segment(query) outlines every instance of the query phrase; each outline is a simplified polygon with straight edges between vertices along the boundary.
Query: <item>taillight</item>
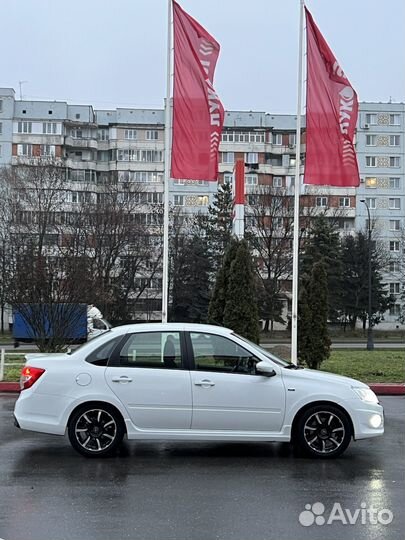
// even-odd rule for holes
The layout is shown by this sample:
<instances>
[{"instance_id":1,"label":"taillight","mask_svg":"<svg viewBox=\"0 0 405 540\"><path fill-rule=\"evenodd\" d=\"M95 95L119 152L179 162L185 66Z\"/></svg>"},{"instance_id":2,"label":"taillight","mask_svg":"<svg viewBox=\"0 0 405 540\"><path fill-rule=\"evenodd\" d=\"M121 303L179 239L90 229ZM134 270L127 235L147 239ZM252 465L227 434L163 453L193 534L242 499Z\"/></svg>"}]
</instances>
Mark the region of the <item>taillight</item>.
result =
<instances>
[{"instance_id":1,"label":"taillight","mask_svg":"<svg viewBox=\"0 0 405 540\"><path fill-rule=\"evenodd\" d=\"M20 381L20 386L21 390L27 389L31 387L41 376L45 371L44 369L30 366L24 366L21 372Z\"/></svg>"}]
</instances>

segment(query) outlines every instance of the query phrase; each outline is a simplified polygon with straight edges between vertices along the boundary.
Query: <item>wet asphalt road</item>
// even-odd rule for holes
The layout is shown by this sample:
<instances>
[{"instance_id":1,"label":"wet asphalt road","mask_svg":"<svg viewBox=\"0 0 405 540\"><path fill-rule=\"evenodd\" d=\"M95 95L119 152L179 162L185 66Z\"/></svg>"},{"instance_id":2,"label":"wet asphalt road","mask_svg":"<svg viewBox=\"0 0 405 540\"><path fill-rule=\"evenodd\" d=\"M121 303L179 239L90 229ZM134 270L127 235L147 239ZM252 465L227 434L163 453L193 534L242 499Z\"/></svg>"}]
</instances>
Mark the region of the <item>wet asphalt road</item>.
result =
<instances>
[{"instance_id":1,"label":"wet asphalt road","mask_svg":"<svg viewBox=\"0 0 405 540\"><path fill-rule=\"evenodd\" d=\"M125 443L120 456L102 460L86 459L73 452L66 438L23 432L13 427L11 415L15 398L0 394L0 537L6 540L117 540L122 539L157 540L374 540L399 540L404 537L405 479L404 455L405 445L405 397L382 398L386 416L386 435L382 438L354 443L340 459L329 461L316 461L294 457L289 445L264 443L222 444L157 442ZM326 519L335 501L354 512L363 502L378 509L387 508L393 512L394 520L390 525L370 524L343 525L339 522L303 527L297 519L306 504L320 501L326 506Z\"/></svg>"}]
</instances>

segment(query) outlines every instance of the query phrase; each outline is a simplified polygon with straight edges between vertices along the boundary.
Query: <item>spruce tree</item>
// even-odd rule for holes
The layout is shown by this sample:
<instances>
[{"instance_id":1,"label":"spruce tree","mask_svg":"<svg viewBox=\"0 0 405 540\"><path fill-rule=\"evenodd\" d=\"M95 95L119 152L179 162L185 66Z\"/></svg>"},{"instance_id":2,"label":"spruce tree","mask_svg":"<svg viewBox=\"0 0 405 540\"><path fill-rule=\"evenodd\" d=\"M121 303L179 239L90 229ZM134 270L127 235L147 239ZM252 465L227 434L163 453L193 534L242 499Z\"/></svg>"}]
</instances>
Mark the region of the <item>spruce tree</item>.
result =
<instances>
[{"instance_id":1,"label":"spruce tree","mask_svg":"<svg viewBox=\"0 0 405 540\"><path fill-rule=\"evenodd\" d=\"M208 310L208 320L211 324L222 325L224 324L224 311L226 300L231 264L235 257L238 247L238 241L232 237L228 246L227 247L223 261L217 273L214 287Z\"/></svg>"},{"instance_id":2,"label":"spruce tree","mask_svg":"<svg viewBox=\"0 0 405 540\"><path fill-rule=\"evenodd\" d=\"M210 246L211 254L211 262L214 273L218 271L222 263L225 252L232 238L233 208L233 200L232 187L230 183L218 184L218 190L214 197L213 203L208 207L208 215L205 220L204 224L207 240Z\"/></svg>"},{"instance_id":3,"label":"spruce tree","mask_svg":"<svg viewBox=\"0 0 405 540\"><path fill-rule=\"evenodd\" d=\"M324 216L320 216L313 219L312 225L310 231L310 237L306 240L302 260L300 271L301 275L310 275L314 264L320 260L324 261L327 277L327 281L329 293L328 306L328 316L330 321L337 321L340 317L343 311L342 288L342 279L343 270L341 252L341 245L339 232L336 227Z\"/></svg>"},{"instance_id":4,"label":"spruce tree","mask_svg":"<svg viewBox=\"0 0 405 540\"><path fill-rule=\"evenodd\" d=\"M230 267L229 276L226 291L225 305L223 315L223 321L224 325L232 329L237 333L257 343L259 342L259 319L256 294L255 277L251 256L247 242L243 240L238 243L236 252Z\"/></svg>"},{"instance_id":5,"label":"spruce tree","mask_svg":"<svg viewBox=\"0 0 405 540\"><path fill-rule=\"evenodd\" d=\"M304 279L302 284L299 305L298 340L298 355L300 363L304 363L312 369L319 369L321 364L330 354L330 346L331 342L329 337L327 324L328 318L328 287L326 267L325 262L321 261L314 264L311 274Z\"/></svg>"}]
</instances>

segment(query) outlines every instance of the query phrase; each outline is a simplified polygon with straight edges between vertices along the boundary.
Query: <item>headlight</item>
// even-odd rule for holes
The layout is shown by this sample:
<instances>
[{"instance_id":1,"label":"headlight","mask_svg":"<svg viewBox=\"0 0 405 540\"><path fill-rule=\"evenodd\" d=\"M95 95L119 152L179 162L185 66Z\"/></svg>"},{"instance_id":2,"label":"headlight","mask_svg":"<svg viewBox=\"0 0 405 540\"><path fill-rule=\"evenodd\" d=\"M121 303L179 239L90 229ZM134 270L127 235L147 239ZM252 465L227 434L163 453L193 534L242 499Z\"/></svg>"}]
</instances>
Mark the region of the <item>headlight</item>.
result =
<instances>
[{"instance_id":1,"label":"headlight","mask_svg":"<svg viewBox=\"0 0 405 540\"><path fill-rule=\"evenodd\" d=\"M360 387L358 388L353 388L354 391L362 401L370 403L374 403L376 404L379 402L377 397L375 393L369 388Z\"/></svg>"}]
</instances>

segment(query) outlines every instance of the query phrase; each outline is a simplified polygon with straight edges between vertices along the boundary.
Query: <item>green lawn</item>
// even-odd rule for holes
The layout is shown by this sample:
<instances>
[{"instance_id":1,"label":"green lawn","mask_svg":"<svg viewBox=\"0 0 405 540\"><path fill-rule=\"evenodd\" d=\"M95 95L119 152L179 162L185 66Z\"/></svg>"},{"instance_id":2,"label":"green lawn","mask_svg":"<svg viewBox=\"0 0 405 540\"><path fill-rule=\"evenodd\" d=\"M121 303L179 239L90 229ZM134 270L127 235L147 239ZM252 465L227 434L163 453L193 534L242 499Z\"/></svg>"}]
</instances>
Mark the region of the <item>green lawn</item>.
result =
<instances>
[{"instance_id":1,"label":"green lawn","mask_svg":"<svg viewBox=\"0 0 405 540\"><path fill-rule=\"evenodd\" d=\"M321 366L321 370L351 377L367 383L378 382L405 382L405 350L392 350L376 349L372 351L362 350L348 350L333 350L329 359L324 362Z\"/></svg>"},{"instance_id":2,"label":"green lawn","mask_svg":"<svg viewBox=\"0 0 405 540\"><path fill-rule=\"evenodd\" d=\"M4 381L9 382L15 382L19 381L21 369L25 361L23 354L19 355L7 355L6 353L5 360L6 364L13 364L11 365L6 365L4 372Z\"/></svg>"},{"instance_id":3,"label":"green lawn","mask_svg":"<svg viewBox=\"0 0 405 540\"><path fill-rule=\"evenodd\" d=\"M353 349L336 349L331 351L331 357L322 363L321 370L351 377L367 383L378 382L405 382L405 350L383 349L376 349L372 351ZM289 362L290 360L290 346L280 345L267 350Z\"/></svg>"},{"instance_id":4,"label":"green lawn","mask_svg":"<svg viewBox=\"0 0 405 540\"><path fill-rule=\"evenodd\" d=\"M367 383L378 382L405 382L405 350L391 350L377 349L373 351L346 349L344 350L332 350L331 357L322 364L321 370L351 377ZM18 381L20 376L21 367L24 361L23 355L19 356L10 356L6 355L6 362L15 364L5 368L5 381ZM272 352L289 360L289 351L287 347L281 348L280 346L279 350L272 349Z\"/></svg>"}]
</instances>

